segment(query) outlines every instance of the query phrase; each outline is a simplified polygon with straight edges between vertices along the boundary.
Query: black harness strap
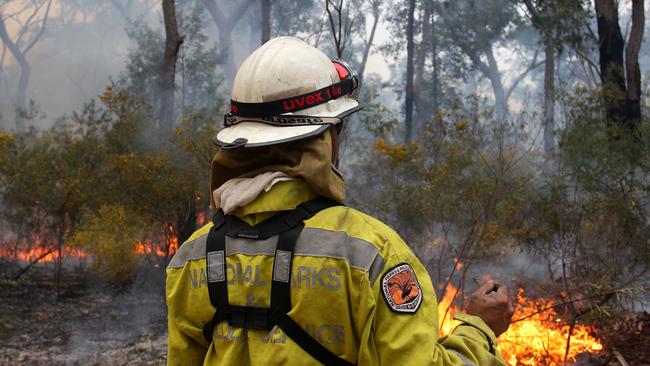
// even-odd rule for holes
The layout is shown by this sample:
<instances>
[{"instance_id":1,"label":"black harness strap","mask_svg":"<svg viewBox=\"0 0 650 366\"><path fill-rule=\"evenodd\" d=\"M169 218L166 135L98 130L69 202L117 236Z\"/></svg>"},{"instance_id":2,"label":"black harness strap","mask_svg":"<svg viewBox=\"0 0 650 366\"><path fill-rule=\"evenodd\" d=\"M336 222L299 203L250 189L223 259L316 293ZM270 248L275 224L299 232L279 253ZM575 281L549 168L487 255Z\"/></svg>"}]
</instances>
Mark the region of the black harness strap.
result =
<instances>
[{"instance_id":1,"label":"black harness strap","mask_svg":"<svg viewBox=\"0 0 650 366\"><path fill-rule=\"evenodd\" d=\"M291 270L296 242L304 226L304 220L324 209L340 204L331 200L320 198L299 205L296 209L279 214L255 226L251 226L233 216L225 215L220 211L213 217L214 225L208 234L206 246L206 260L209 296L212 304L216 309L214 316L203 328L203 335L208 342L212 341L214 325L226 320L233 327L264 330L271 330L275 324L291 339L313 358L326 365L337 365L349 366L353 364L337 356L317 341L287 314L291 309ZM228 300L225 242L226 236L256 239L263 239L279 234L274 260L270 308L229 305Z\"/></svg>"},{"instance_id":2,"label":"black harness strap","mask_svg":"<svg viewBox=\"0 0 650 366\"><path fill-rule=\"evenodd\" d=\"M205 339L211 340L214 326L219 323L228 319L230 314L228 300L228 294L226 274L225 235L225 225L223 212L220 210L213 219L214 225L209 231L206 244L206 271L208 282L208 290L211 303L217 310L214 314L212 319L203 328L203 334Z\"/></svg>"},{"instance_id":3,"label":"black harness strap","mask_svg":"<svg viewBox=\"0 0 650 366\"><path fill-rule=\"evenodd\" d=\"M316 360L327 366L352 366L355 365L341 358L334 354L317 341L298 324L287 314L280 314L274 320L281 330L301 348Z\"/></svg>"}]
</instances>

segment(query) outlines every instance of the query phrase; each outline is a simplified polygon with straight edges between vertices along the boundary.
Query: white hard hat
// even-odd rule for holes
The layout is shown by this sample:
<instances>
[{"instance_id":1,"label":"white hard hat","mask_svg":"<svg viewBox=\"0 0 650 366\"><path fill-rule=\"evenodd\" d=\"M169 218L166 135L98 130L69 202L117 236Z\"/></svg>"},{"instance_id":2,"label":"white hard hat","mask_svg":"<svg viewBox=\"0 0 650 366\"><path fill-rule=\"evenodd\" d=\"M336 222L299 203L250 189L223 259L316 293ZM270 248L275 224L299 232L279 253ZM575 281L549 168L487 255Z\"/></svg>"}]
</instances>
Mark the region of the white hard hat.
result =
<instances>
[{"instance_id":1,"label":"white hard hat","mask_svg":"<svg viewBox=\"0 0 650 366\"><path fill-rule=\"evenodd\" d=\"M322 52L299 39L291 37L281 37L270 40L247 57L238 70L234 80L231 103L231 111L224 117L224 127L217 135L215 143L223 148L257 147L270 145L312 137L324 132L330 125L341 123L343 118L361 109L354 97L358 88L358 80L356 75L346 63L340 60L331 60Z\"/></svg>"}]
</instances>

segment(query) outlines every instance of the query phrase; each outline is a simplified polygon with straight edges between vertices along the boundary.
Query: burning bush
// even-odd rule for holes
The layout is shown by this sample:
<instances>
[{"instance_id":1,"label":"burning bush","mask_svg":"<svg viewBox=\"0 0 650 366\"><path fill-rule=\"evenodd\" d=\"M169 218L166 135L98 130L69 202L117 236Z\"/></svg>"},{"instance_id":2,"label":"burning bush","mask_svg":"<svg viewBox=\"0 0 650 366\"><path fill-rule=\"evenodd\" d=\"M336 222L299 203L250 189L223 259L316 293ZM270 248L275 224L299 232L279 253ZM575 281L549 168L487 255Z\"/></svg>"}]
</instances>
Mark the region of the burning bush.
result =
<instances>
[{"instance_id":1,"label":"burning bush","mask_svg":"<svg viewBox=\"0 0 650 366\"><path fill-rule=\"evenodd\" d=\"M96 214L88 216L70 241L74 245L80 248L92 256L93 262L92 266L107 283L117 287L123 287L130 284L134 280L138 267L139 257L134 250L134 245L143 237L145 225L137 215L118 205L103 205Z\"/></svg>"}]
</instances>

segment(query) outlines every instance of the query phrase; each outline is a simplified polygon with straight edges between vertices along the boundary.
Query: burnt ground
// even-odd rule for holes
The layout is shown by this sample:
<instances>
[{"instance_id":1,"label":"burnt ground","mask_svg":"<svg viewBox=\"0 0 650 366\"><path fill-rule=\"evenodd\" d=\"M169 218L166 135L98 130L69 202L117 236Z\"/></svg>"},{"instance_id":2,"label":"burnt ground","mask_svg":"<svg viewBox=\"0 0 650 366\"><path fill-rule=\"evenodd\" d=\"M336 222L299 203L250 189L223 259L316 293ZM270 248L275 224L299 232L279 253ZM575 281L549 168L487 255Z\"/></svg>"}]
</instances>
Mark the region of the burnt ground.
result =
<instances>
[{"instance_id":1,"label":"burnt ground","mask_svg":"<svg viewBox=\"0 0 650 366\"><path fill-rule=\"evenodd\" d=\"M164 300L164 272L158 269L142 270L133 286L129 290L118 291L103 284L89 272L80 268L67 268L62 275L60 294L58 298L53 268L49 265L41 265L17 281L4 279L10 270L6 262L0 264L0 298L0 365L164 365L166 355L166 308Z\"/></svg>"},{"instance_id":2,"label":"burnt ground","mask_svg":"<svg viewBox=\"0 0 650 366\"><path fill-rule=\"evenodd\" d=\"M609 366L622 365L624 361L631 366L650 366L650 314L646 312L627 312L622 314L618 314L608 319L607 322L601 322L597 328L597 335L602 338L606 352L604 364Z\"/></svg>"}]
</instances>

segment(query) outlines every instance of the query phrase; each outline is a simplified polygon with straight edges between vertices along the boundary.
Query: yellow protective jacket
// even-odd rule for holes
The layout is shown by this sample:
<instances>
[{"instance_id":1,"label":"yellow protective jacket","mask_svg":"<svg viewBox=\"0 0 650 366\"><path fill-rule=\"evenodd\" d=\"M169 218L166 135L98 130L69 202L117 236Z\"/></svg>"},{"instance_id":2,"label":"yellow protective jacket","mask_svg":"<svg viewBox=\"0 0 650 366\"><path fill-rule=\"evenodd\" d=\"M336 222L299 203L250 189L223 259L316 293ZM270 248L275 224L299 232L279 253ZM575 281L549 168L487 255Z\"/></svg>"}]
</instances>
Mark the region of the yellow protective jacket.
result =
<instances>
[{"instance_id":1,"label":"yellow protective jacket","mask_svg":"<svg viewBox=\"0 0 650 366\"><path fill-rule=\"evenodd\" d=\"M434 288L424 267L395 232L376 219L349 207L337 206L321 211L306 221L295 248L291 277L291 317L319 342L336 355L358 365L498 365L505 364L496 350L496 336L479 317L462 314L455 316L461 322L450 335L440 338L436 299ZM196 231L179 249L167 268L166 293L168 309L168 365L308 365L320 364L293 342L276 326L270 331L251 330L234 328L223 322L214 327L213 343L207 343L202 334L202 327L209 322L215 311L209 300L205 265L206 239L211 223ZM265 240L226 238L226 260L229 302L233 305L269 307L270 291L276 236ZM304 180L279 182L251 203L237 210L235 214L250 225L254 225L281 211L290 210L316 196ZM415 286L399 287L400 280ZM392 285L398 286L400 291L392 291ZM410 270L396 275L403 268Z\"/></svg>"}]
</instances>

